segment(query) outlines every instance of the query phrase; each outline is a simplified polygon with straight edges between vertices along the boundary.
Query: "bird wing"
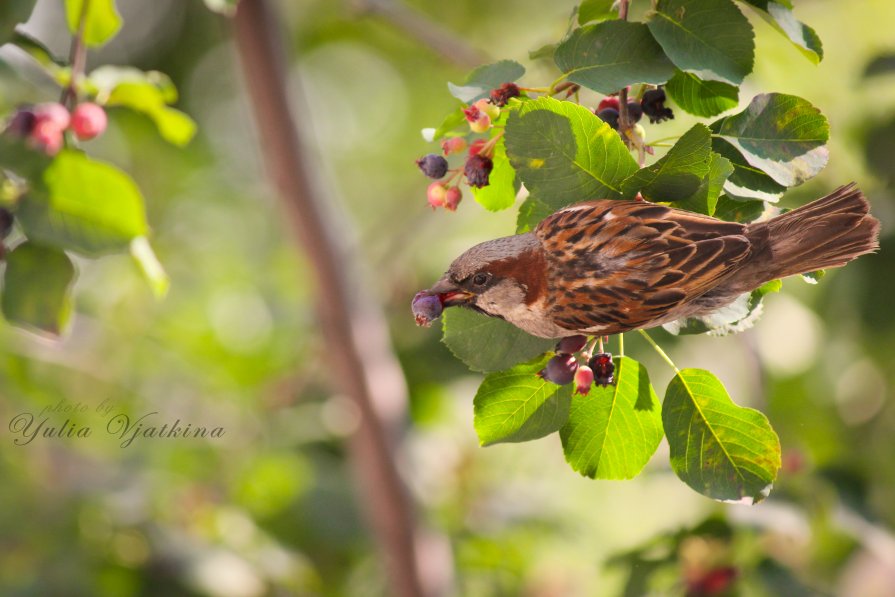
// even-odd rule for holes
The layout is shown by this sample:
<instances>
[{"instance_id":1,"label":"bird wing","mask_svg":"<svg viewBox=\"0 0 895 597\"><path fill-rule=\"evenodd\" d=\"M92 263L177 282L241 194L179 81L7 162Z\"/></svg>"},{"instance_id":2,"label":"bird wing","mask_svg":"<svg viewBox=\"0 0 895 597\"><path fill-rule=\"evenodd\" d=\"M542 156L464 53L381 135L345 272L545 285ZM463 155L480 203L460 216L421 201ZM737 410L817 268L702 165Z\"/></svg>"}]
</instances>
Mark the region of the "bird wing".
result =
<instances>
[{"instance_id":1,"label":"bird wing","mask_svg":"<svg viewBox=\"0 0 895 597\"><path fill-rule=\"evenodd\" d=\"M539 224L535 232L542 244L548 263L548 313L558 326L571 330L611 334L668 321L670 313L683 313L687 304L713 288L736 271L736 267L750 252L751 244L744 234L746 226L643 201L596 200L577 204L554 213Z\"/></svg>"}]
</instances>

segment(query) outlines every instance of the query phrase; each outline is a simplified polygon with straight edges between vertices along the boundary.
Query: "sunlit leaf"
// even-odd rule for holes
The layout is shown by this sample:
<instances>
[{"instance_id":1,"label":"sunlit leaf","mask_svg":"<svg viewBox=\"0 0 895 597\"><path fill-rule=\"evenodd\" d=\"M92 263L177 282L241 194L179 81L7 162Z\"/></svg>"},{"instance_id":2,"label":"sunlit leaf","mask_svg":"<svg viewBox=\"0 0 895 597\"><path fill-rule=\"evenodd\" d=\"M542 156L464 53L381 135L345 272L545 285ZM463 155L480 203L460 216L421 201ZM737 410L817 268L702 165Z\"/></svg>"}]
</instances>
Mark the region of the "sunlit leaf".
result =
<instances>
[{"instance_id":1,"label":"sunlit leaf","mask_svg":"<svg viewBox=\"0 0 895 597\"><path fill-rule=\"evenodd\" d=\"M721 119L710 125L713 131L736 148L750 165L763 171L776 182L787 187L798 185L819 173L826 165L829 155L826 145L829 138L829 126L827 120L818 109L802 98L778 93L756 95L744 111Z\"/></svg>"},{"instance_id":2,"label":"sunlit leaf","mask_svg":"<svg viewBox=\"0 0 895 597\"><path fill-rule=\"evenodd\" d=\"M716 500L757 502L767 497L781 464L779 439L764 415L758 411L736 405L730 398L721 382L709 371L697 369L685 369L677 373L668 386L662 408L662 421L670 449L671 466L675 473L694 490Z\"/></svg>"},{"instance_id":3,"label":"sunlit leaf","mask_svg":"<svg viewBox=\"0 0 895 597\"><path fill-rule=\"evenodd\" d=\"M743 0L748 4L758 9L757 13L777 30L784 35L811 61L816 64L822 60L823 56L822 42L816 32L810 27L796 19L792 11L792 7L786 3L770 0Z\"/></svg>"},{"instance_id":4,"label":"sunlit leaf","mask_svg":"<svg viewBox=\"0 0 895 597\"><path fill-rule=\"evenodd\" d=\"M697 192L703 179L708 175L712 159L712 155L709 129L705 125L696 124L679 139L666 155L650 166L641 169L625 180L622 186L625 195L632 196L639 192L648 200L659 202L670 202L683 200Z\"/></svg>"},{"instance_id":5,"label":"sunlit leaf","mask_svg":"<svg viewBox=\"0 0 895 597\"><path fill-rule=\"evenodd\" d=\"M65 327L72 311L71 290L75 275L74 265L63 251L26 241L7 254L2 297L2 312L7 321L19 326L56 335L60 334Z\"/></svg>"},{"instance_id":6,"label":"sunlit leaf","mask_svg":"<svg viewBox=\"0 0 895 597\"><path fill-rule=\"evenodd\" d=\"M531 194L554 211L575 202L599 198L620 198L622 181L639 169L617 133L588 109L570 102L563 102L550 98L540 98L525 103L508 119L506 131L506 148L511 163Z\"/></svg>"},{"instance_id":7,"label":"sunlit leaf","mask_svg":"<svg viewBox=\"0 0 895 597\"><path fill-rule=\"evenodd\" d=\"M574 470L587 477L601 479L630 479L638 475L656 450L663 435L659 401L650 383L647 371L640 363L627 357L616 357L615 385L605 387L593 386L588 395L573 395L568 421L560 431L566 459Z\"/></svg>"},{"instance_id":8,"label":"sunlit leaf","mask_svg":"<svg viewBox=\"0 0 895 597\"><path fill-rule=\"evenodd\" d=\"M134 238L145 235L147 231L144 203L141 193L129 175L111 165L93 160L79 151L63 150L53 161L43 175L45 191L33 192L25 196L16 215L28 237L49 245L93 255L125 250Z\"/></svg>"},{"instance_id":9,"label":"sunlit leaf","mask_svg":"<svg viewBox=\"0 0 895 597\"><path fill-rule=\"evenodd\" d=\"M462 85L448 83L448 87L451 94L458 99L466 103L471 103L483 98L488 97L491 90L499 87L505 82L514 82L523 76L525 72L524 67L517 62L510 60L503 60L498 62L478 67L470 73Z\"/></svg>"},{"instance_id":10,"label":"sunlit leaf","mask_svg":"<svg viewBox=\"0 0 895 597\"><path fill-rule=\"evenodd\" d=\"M578 8L578 24L584 25L590 22L618 18L617 10L614 10L615 0L583 0Z\"/></svg>"},{"instance_id":11,"label":"sunlit leaf","mask_svg":"<svg viewBox=\"0 0 895 597\"><path fill-rule=\"evenodd\" d=\"M490 211L499 211L510 207L514 204L518 188L516 181L516 174L507 157L503 138L496 143L492 158L494 167L489 176L489 184L480 188L472 187L471 190L477 202Z\"/></svg>"},{"instance_id":12,"label":"sunlit leaf","mask_svg":"<svg viewBox=\"0 0 895 597\"><path fill-rule=\"evenodd\" d=\"M738 86L752 70L754 58L754 35L750 23L731 0L659 0L655 5L655 11L648 22L649 29L672 62L681 70L695 74L701 79L719 81Z\"/></svg>"},{"instance_id":13,"label":"sunlit leaf","mask_svg":"<svg viewBox=\"0 0 895 597\"><path fill-rule=\"evenodd\" d=\"M645 25L627 21L613 20L577 29L558 46L554 54L555 62L562 72L567 73L568 80L602 93L613 93L628 85L639 83L663 84L674 74L674 68Z\"/></svg>"},{"instance_id":14,"label":"sunlit leaf","mask_svg":"<svg viewBox=\"0 0 895 597\"><path fill-rule=\"evenodd\" d=\"M736 107L738 103L738 87L717 81L704 81L693 74L678 70L665 86L666 92L677 105L687 112L699 116L708 117L716 115Z\"/></svg>"},{"instance_id":15,"label":"sunlit leaf","mask_svg":"<svg viewBox=\"0 0 895 597\"><path fill-rule=\"evenodd\" d=\"M455 356L462 361L472 370L482 372L502 371L554 348L555 341L532 336L501 319L489 317L468 309L458 308L451 308L446 310L442 317L444 335L442 340Z\"/></svg>"},{"instance_id":16,"label":"sunlit leaf","mask_svg":"<svg viewBox=\"0 0 895 597\"><path fill-rule=\"evenodd\" d=\"M71 33L75 35L79 32L82 20L84 24L83 38L85 45L93 47L102 46L118 33L123 23L115 5L115 0L65 0L66 20Z\"/></svg>"},{"instance_id":17,"label":"sunlit leaf","mask_svg":"<svg viewBox=\"0 0 895 597\"><path fill-rule=\"evenodd\" d=\"M130 251L132 256L151 288L157 298L162 298L166 295L170 285L170 279L154 252L146 237L140 236L132 240L130 244Z\"/></svg>"},{"instance_id":18,"label":"sunlit leaf","mask_svg":"<svg viewBox=\"0 0 895 597\"><path fill-rule=\"evenodd\" d=\"M532 361L518 365L508 370L488 374L479 388L474 400L474 424L480 443L484 445L505 442L523 442L543 437L560 429L568 418L572 385L560 386L536 376L552 355L545 355Z\"/></svg>"},{"instance_id":19,"label":"sunlit leaf","mask_svg":"<svg viewBox=\"0 0 895 597\"><path fill-rule=\"evenodd\" d=\"M777 202L786 190L786 187L778 183L762 170L748 163L746 159L733 145L718 137L712 139L712 149L731 163L733 171L725 182L723 188L730 198L736 200L747 200L756 199L773 203Z\"/></svg>"},{"instance_id":20,"label":"sunlit leaf","mask_svg":"<svg viewBox=\"0 0 895 597\"><path fill-rule=\"evenodd\" d=\"M534 197L529 196L520 206L517 218L516 233L519 234L527 232L536 228L543 219L552 214L555 210L545 203Z\"/></svg>"}]
</instances>

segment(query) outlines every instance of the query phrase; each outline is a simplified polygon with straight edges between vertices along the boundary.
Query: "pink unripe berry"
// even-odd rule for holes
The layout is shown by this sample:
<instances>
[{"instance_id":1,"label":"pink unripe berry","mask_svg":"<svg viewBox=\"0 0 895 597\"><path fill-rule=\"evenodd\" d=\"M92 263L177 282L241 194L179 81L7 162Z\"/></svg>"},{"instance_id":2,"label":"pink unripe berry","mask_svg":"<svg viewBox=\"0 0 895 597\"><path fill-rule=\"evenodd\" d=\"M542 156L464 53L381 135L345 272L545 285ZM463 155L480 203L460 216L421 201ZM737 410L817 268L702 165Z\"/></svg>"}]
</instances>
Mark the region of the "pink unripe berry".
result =
<instances>
[{"instance_id":1,"label":"pink unripe berry","mask_svg":"<svg viewBox=\"0 0 895 597\"><path fill-rule=\"evenodd\" d=\"M55 102L38 104L34 109L34 112L38 122L51 122L60 132L65 130L69 126L71 118L69 112L62 104Z\"/></svg>"},{"instance_id":2,"label":"pink unripe berry","mask_svg":"<svg viewBox=\"0 0 895 597\"><path fill-rule=\"evenodd\" d=\"M470 144L468 152L468 156L473 156L478 154L487 142L487 139L477 139Z\"/></svg>"},{"instance_id":3,"label":"pink unripe berry","mask_svg":"<svg viewBox=\"0 0 895 597\"><path fill-rule=\"evenodd\" d=\"M447 190L443 183L439 182L432 182L427 189L427 200L429 204L433 209L444 206Z\"/></svg>"},{"instance_id":4,"label":"pink unripe berry","mask_svg":"<svg viewBox=\"0 0 895 597\"><path fill-rule=\"evenodd\" d=\"M35 125L31 133L30 139L36 147L48 155L52 156L59 152L63 144L63 132L53 121L47 120L39 120Z\"/></svg>"},{"instance_id":5,"label":"pink unripe berry","mask_svg":"<svg viewBox=\"0 0 895 597\"><path fill-rule=\"evenodd\" d=\"M96 137L104 131L107 125L107 115L102 107L92 102L86 102L78 105L73 112L71 118L71 128L78 139L83 140L88 140Z\"/></svg>"},{"instance_id":6,"label":"pink unripe berry","mask_svg":"<svg viewBox=\"0 0 895 597\"><path fill-rule=\"evenodd\" d=\"M445 156L463 152L467 147L467 143L464 137L452 137L445 139L442 143L442 150Z\"/></svg>"},{"instance_id":7,"label":"pink unripe berry","mask_svg":"<svg viewBox=\"0 0 895 597\"><path fill-rule=\"evenodd\" d=\"M588 365L581 365L574 374L575 393L582 395L586 395L589 393L594 381L594 372Z\"/></svg>"},{"instance_id":8,"label":"pink unripe berry","mask_svg":"<svg viewBox=\"0 0 895 597\"><path fill-rule=\"evenodd\" d=\"M444 201L444 207L449 211L455 211L462 198L462 193L459 187L454 187L447 189Z\"/></svg>"},{"instance_id":9,"label":"pink unripe berry","mask_svg":"<svg viewBox=\"0 0 895 597\"><path fill-rule=\"evenodd\" d=\"M491 126L491 118L485 113L481 112L479 117L476 120L469 123L470 129L473 133L482 133L487 131Z\"/></svg>"},{"instance_id":10,"label":"pink unripe berry","mask_svg":"<svg viewBox=\"0 0 895 597\"><path fill-rule=\"evenodd\" d=\"M484 98L475 102L474 105L477 108L483 113L487 114L490 119L494 120L498 118L500 113L500 108L492 103L491 104L489 99Z\"/></svg>"}]
</instances>

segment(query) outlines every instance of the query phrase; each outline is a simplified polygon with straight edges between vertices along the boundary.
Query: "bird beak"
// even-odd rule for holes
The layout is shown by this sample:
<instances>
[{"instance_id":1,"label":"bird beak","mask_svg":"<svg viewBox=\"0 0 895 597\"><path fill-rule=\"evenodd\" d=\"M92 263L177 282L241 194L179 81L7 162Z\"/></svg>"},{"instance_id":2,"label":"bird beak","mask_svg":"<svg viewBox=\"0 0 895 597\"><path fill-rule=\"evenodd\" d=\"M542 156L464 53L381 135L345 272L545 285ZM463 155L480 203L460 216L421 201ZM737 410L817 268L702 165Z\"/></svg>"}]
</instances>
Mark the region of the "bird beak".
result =
<instances>
[{"instance_id":1,"label":"bird beak","mask_svg":"<svg viewBox=\"0 0 895 597\"><path fill-rule=\"evenodd\" d=\"M433 296L438 296L444 307L467 304L476 296L474 294L459 288L445 276L425 292Z\"/></svg>"}]
</instances>

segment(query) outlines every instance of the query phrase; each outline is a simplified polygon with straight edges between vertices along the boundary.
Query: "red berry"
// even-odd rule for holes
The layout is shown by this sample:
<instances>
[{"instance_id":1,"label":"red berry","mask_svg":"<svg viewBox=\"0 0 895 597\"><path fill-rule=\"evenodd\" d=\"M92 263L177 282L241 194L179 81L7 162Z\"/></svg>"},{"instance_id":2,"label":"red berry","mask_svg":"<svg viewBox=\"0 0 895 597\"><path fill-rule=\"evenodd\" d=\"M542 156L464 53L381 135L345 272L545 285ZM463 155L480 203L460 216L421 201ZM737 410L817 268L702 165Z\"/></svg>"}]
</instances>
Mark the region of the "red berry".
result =
<instances>
[{"instance_id":1,"label":"red berry","mask_svg":"<svg viewBox=\"0 0 895 597\"><path fill-rule=\"evenodd\" d=\"M539 374L540 377L558 385L565 385L571 383L578 368L578 364L574 356L566 354L558 354L551 358L547 363L545 367Z\"/></svg>"},{"instance_id":2,"label":"red berry","mask_svg":"<svg viewBox=\"0 0 895 597\"><path fill-rule=\"evenodd\" d=\"M54 102L38 104L34 109L34 112L38 122L46 121L51 122L61 131L65 130L69 126L71 118L69 112L62 104Z\"/></svg>"},{"instance_id":3,"label":"red berry","mask_svg":"<svg viewBox=\"0 0 895 597\"><path fill-rule=\"evenodd\" d=\"M458 205L462 199L462 193L459 187L456 186L448 188L444 199L444 207L449 211L456 211Z\"/></svg>"},{"instance_id":4,"label":"red berry","mask_svg":"<svg viewBox=\"0 0 895 597\"><path fill-rule=\"evenodd\" d=\"M473 156L478 154L486 143L487 143L487 139L477 139L470 144L468 152L468 156Z\"/></svg>"},{"instance_id":5,"label":"red berry","mask_svg":"<svg viewBox=\"0 0 895 597\"><path fill-rule=\"evenodd\" d=\"M423 290L415 295L412 301L412 311L415 317L416 324L420 326L428 326L441 315L443 308L440 298L437 296L431 295Z\"/></svg>"},{"instance_id":6,"label":"red berry","mask_svg":"<svg viewBox=\"0 0 895 597\"><path fill-rule=\"evenodd\" d=\"M688 583L687 592L688 597L706 597L727 594L739 573L736 567L729 566L712 569L702 577Z\"/></svg>"},{"instance_id":7,"label":"red berry","mask_svg":"<svg viewBox=\"0 0 895 597\"><path fill-rule=\"evenodd\" d=\"M31 133L30 138L32 142L38 149L51 156L56 154L62 148L63 142L63 132L54 121L46 120L38 120Z\"/></svg>"},{"instance_id":8,"label":"red berry","mask_svg":"<svg viewBox=\"0 0 895 597\"><path fill-rule=\"evenodd\" d=\"M614 383L614 365L612 359L612 355L608 353L603 352L594 354L588 363L589 367L593 370L595 377L595 383L604 387Z\"/></svg>"},{"instance_id":9,"label":"red berry","mask_svg":"<svg viewBox=\"0 0 895 597\"><path fill-rule=\"evenodd\" d=\"M443 183L437 182L432 182L427 189L427 200L430 206L434 209L438 207L444 206L447 190Z\"/></svg>"},{"instance_id":10,"label":"red berry","mask_svg":"<svg viewBox=\"0 0 895 597\"><path fill-rule=\"evenodd\" d=\"M462 152L467 148L467 143L464 137L449 137L442 142L441 147L445 156Z\"/></svg>"},{"instance_id":11,"label":"red berry","mask_svg":"<svg viewBox=\"0 0 895 597\"><path fill-rule=\"evenodd\" d=\"M85 102L78 105L73 112L71 116L71 128L78 139L83 140L89 140L94 138L103 133L107 125L107 116L103 108L97 104L90 102Z\"/></svg>"},{"instance_id":12,"label":"red berry","mask_svg":"<svg viewBox=\"0 0 895 597\"><path fill-rule=\"evenodd\" d=\"M611 108L618 111L620 106L619 98L616 96L610 96L602 99L598 105L596 112L599 112L607 108Z\"/></svg>"},{"instance_id":13,"label":"red berry","mask_svg":"<svg viewBox=\"0 0 895 597\"><path fill-rule=\"evenodd\" d=\"M470 186L480 188L489 185L489 177L493 167L493 161L489 158L481 154L477 154L468 158L464 168L464 173Z\"/></svg>"},{"instance_id":14,"label":"red berry","mask_svg":"<svg viewBox=\"0 0 895 597\"><path fill-rule=\"evenodd\" d=\"M589 366L583 365L578 368L574 375L575 389L575 393L582 395L587 395L594 383L594 372Z\"/></svg>"},{"instance_id":15,"label":"red berry","mask_svg":"<svg viewBox=\"0 0 895 597\"><path fill-rule=\"evenodd\" d=\"M558 343L556 347L556 352L570 354L578 352L585 346L587 339L585 335L575 335L562 338Z\"/></svg>"},{"instance_id":16,"label":"red berry","mask_svg":"<svg viewBox=\"0 0 895 597\"><path fill-rule=\"evenodd\" d=\"M443 178L447 172L448 168L448 162L444 157L434 154L428 154L415 161L420 170L429 178L438 179Z\"/></svg>"},{"instance_id":17,"label":"red berry","mask_svg":"<svg viewBox=\"0 0 895 597\"><path fill-rule=\"evenodd\" d=\"M506 105L510 98L520 96L520 91L517 85L511 82L502 84L500 87L490 91L490 98L492 103L498 107L502 107Z\"/></svg>"}]
</instances>

